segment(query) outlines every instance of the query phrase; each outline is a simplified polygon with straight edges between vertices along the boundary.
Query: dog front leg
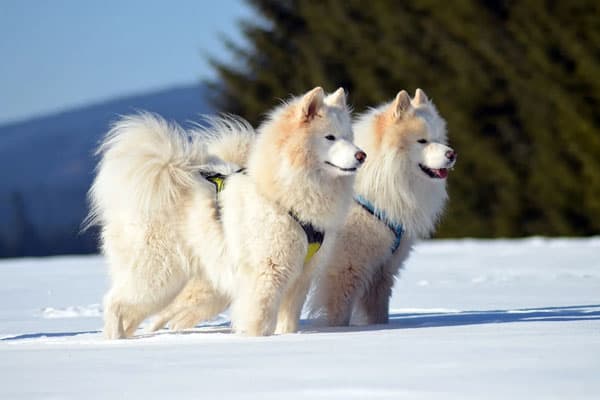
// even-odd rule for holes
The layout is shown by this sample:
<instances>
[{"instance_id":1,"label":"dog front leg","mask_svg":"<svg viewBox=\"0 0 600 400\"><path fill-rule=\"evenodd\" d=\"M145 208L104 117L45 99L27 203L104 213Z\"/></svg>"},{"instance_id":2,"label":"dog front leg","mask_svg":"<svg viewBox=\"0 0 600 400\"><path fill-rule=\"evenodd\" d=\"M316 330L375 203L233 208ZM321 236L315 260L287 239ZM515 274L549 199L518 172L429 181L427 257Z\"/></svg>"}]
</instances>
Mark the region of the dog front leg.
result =
<instances>
[{"instance_id":1,"label":"dog front leg","mask_svg":"<svg viewBox=\"0 0 600 400\"><path fill-rule=\"evenodd\" d=\"M344 269L330 273L327 277L326 286L326 315L329 326L348 326L350 322L353 305L356 299L359 288L364 285L364 271L356 266L352 262L348 262Z\"/></svg>"},{"instance_id":2,"label":"dog front leg","mask_svg":"<svg viewBox=\"0 0 600 400\"><path fill-rule=\"evenodd\" d=\"M365 320L358 323L363 324L387 324L389 319L389 302L394 282L394 277L386 273L385 266L379 266L376 270L368 286L358 302L357 307L360 307L362 312L357 313L364 315Z\"/></svg>"},{"instance_id":3,"label":"dog front leg","mask_svg":"<svg viewBox=\"0 0 600 400\"><path fill-rule=\"evenodd\" d=\"M362 315L366 320L361 323L372 324L387 324L389 320L389 305L395 280L409 255L415 240L411 238L404 238L400 244L400 246L394 254L386 261L378 267L373 269L373 275L368 281L364 292L357 303L357 307L361 307Z\"/></svg>"},{"instance_id":4,"label":"dog front leg","mask_svg":"<svg viewBox=\"0 0 600 400\"><path fill-rule=\"evenodd\" d=\"M308 266L304 266L302 273L296 280L291 283L285 293L278 313L277 322L275 333L280 334L297 332L303 306L305 302L312 278L312 269Z\"/></svg>"},{"instance_id":5,"label":"dog front leg","mask_svg":"<svg viewBox=\"0 0 600 400\"><path fill-rule=\"evenodd\" d=\"M274 333L277 320L277 312L280 306L282 295L290 280L294 278L294 269L284 265L277 264L269 258L266 263L256 270L243 268L247 271L239 281L238 294L232 304L232 327L235 332L251 336L268 336Z\"/></svg>"}]
</instances>

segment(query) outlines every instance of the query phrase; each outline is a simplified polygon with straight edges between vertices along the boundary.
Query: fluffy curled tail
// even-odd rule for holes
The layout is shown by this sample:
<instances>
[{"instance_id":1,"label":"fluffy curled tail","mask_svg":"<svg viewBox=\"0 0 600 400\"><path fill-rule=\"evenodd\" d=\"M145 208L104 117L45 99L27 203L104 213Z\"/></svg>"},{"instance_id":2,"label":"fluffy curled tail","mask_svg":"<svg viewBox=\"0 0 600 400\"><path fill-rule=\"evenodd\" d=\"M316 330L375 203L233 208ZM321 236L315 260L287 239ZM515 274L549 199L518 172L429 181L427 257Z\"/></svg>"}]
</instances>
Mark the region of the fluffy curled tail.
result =
<instances>
[{"instance_id":1,"label":"fluffy curled tail","mask_svg":"<svg viewBox=\"0 0 600 400\"><path fill-rule=\"evenodd\" d=\"M101 157L95 180L89 192L91 210L84 224L84 229L92 225L105 223L113 212L117 219L124 215L145 218L157 211L165 211L173 207L184 192L194 185L198 169L207 161L206 146L187 134L178 125L169 123L157 115L144 113L123 117L115 123L102 142L97 152Z\"/></svg>"},{"instance_id":2,"label":"fluffy curled tail","mask_svg":"<svg viewBox=\"0 0 600 400\"><path fill-rule=\"evenodd\" d=\"M226 163L236 164L240 169L246 166L249 153L255 141L256 135L255 131L249 123L240 117L229 115L223 115L219 117L206 116L204 119L208 127L199 127L193 132L205 138L207 153L211 156L216 158Z\"/></svg>"}]
</instances>

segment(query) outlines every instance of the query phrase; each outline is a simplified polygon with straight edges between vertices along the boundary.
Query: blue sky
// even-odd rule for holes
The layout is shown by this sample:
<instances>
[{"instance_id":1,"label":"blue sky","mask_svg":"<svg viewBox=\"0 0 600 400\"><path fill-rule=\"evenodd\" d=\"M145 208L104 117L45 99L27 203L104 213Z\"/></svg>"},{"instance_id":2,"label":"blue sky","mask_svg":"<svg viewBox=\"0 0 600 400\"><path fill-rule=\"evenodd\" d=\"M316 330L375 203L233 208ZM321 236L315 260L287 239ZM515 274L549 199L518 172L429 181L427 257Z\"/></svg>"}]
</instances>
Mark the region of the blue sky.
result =
<instances>
[{"instance_id":1,"label":"blue sky","mask_svg":"<svg viewBox=\"0 0 600 400\"><path fill-rule=\"evenodd\" d=\"M190 0L156 1L152 0L104 0L100 1L54 0L0 0L0 124L86 104L118 96L196 82L214 76L206 61L207 54L230 61L219 36L224 34L239 42L241 38L237 23L239 19L251 17L253 13L242 0L216 0L212 1Z\"/></svg>"}]
</instances>

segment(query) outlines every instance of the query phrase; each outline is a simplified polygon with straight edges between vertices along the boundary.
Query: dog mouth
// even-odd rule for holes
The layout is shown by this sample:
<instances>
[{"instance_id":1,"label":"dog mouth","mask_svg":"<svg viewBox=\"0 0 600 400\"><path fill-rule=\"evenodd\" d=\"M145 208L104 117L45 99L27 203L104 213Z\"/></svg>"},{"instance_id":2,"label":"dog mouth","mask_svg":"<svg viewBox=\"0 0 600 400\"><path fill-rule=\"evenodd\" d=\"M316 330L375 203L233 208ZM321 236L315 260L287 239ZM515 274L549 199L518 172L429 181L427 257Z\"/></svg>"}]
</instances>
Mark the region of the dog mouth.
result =
<instances>
[{"instance_id":1,"label":"dog mouth","mask_svg":"<svg viewBox=\"0 0 600 400\"><path fill-rule=\"evenodd\" d=\"M336 165L328 161L325 161L325 165L326 164L339 170L345 172L355 172L357 171L357 167L349 168L343 168Z\"/></svg>"},{"instance_id":2,"label":"dog mouth","mask_svg":"<svg viewBox=\"0 0 600 400\"><path fill-rule=\"evenodd\" d=\"M448 174L448 168L442 168L436 169L427 167L422 164L419 164L420 169L427 175L431 178L436 179L443 179L447 178Z\"/></svg>"}]
</instances>

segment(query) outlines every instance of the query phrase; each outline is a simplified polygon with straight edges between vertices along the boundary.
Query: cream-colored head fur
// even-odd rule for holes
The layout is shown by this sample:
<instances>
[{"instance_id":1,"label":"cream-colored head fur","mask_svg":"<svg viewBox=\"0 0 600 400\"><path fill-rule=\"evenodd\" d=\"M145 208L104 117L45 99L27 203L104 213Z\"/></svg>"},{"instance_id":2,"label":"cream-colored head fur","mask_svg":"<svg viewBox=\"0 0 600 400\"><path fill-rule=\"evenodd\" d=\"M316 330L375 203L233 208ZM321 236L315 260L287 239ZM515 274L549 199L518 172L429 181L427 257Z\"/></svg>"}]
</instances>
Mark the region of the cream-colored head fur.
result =
<instances>
[{"instance_id":1,"label":"cream-colored head fur","mask_svg":"<svg viewBox=\"0 0 600 400\"><path fill-rule=\"evenodd\" d=\"M296 97L276 108L258 130L259 134L257 140L250 153L248 164L248 173L254 180L261 194L283 207L292 211L300 218L322 229L330 229L339 223L345 213L350 200L355 172L364 160L365 155L361 150L352 144L353 136L350 113L346 103L346 96L342 88L327 96L319 86L301 96Z\"/></svg>"},{"instance_id":2,"label":"cream-colored head fur","mask_svg":"<svg viewBox=\"0 0 600 400\"><path fill-rule=\"evenodd\" d=\"M400 91L394 100L368 112L359 117L354 126L356 138L355 143L366 151L370 155L357 175L355 191L373 203L376 208L383 210L389 218L403 225L407 234L414 237L425 237L431 234L447 200L446 179L447 169L453 167L456 157L454 152L447 144L446 124L434 105L420 88L412 100L406 91Z\"/></svg>"}]
</instances>

